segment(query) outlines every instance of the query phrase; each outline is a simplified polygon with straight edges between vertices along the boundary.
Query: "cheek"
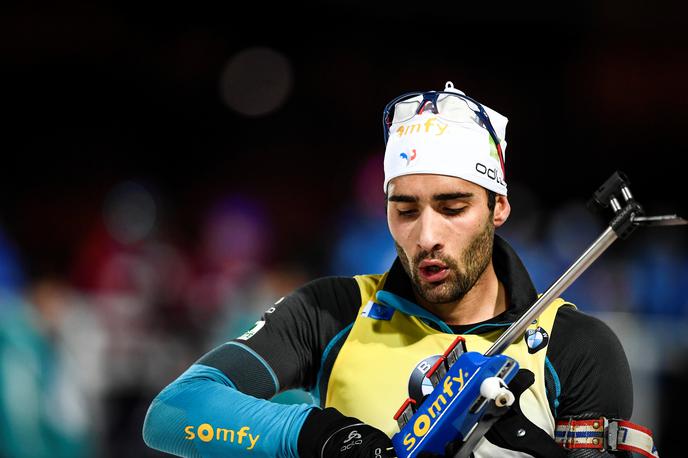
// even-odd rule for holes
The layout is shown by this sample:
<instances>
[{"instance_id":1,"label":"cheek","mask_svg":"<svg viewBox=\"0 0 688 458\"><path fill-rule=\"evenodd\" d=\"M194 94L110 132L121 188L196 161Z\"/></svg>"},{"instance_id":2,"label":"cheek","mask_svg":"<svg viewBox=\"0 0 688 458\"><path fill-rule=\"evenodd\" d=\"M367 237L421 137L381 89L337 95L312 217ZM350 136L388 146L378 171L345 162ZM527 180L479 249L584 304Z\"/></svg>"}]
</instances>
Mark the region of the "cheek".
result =
<instances>
[{"instance_id":1,"label":"cheek","mask_svg":"<svg viewBox=\"0 0 688 458\"><path fill-rule=\"evenodd\" d=\"M403 225L396 221L388 214L387 219L388 228L392 237L396 243L403 245L403 241L408 237L408 229Z\"/></svg>"},{"instance_id":2,"label":"cheek","mask_svg":"<svg viewBox=\"0 0 688 458\"><path fill-rule=\"evenodd\" d=\"M481 229L484 224L483 218L479 215L469 215L464 218L460 218L456 219L451 222L451 230L461 238L470 238L470 234L472 234Z\"/></svg>"},{"instance_id":3,"label":"cheek","mask_svg":"<svg viewBox=\"0 0 688 458\"><path fill-rule=\"evenodd\" d=\"M397 246L401 248L408 257L412 257L413 253L413 248L415 245L412 235L413 231L413 224L408 222L403 222L403 223L388 216L388 227L391 235Z\"/></svg>"},{"instance_id":4,"label":"cheek","mask_svg":"<svg viewBox=\"0 0 688 458\"><path fill-rule=\"evenodd\" d=\"M484 219L478 215L464 218L459 218L452 220L446 229L445 236L445 246L452 251L462 250L470 243L477 234L483 231L485 223Z\"/></svg>"}]
</instances>

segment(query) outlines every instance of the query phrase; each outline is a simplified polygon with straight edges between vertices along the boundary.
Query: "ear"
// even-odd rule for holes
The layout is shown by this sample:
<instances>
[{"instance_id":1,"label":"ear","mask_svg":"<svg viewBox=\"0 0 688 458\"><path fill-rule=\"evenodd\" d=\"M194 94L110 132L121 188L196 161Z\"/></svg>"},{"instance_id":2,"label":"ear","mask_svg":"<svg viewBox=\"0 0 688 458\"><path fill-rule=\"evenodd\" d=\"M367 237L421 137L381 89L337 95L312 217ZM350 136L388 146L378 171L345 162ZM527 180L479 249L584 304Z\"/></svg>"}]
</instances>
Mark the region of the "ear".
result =
<instances>
[{"instance_id":1,"label":"ear","mask_svg":"<svg viewBox=\"0 0 688 458\"><path fill-rule=\"evenodd\" d=\"M495 228L500 227L508 218L510 214L511 208L507 196L498 194L496 196L494 212L493 213L493 220Z\"/></svg>"}]
</instances>

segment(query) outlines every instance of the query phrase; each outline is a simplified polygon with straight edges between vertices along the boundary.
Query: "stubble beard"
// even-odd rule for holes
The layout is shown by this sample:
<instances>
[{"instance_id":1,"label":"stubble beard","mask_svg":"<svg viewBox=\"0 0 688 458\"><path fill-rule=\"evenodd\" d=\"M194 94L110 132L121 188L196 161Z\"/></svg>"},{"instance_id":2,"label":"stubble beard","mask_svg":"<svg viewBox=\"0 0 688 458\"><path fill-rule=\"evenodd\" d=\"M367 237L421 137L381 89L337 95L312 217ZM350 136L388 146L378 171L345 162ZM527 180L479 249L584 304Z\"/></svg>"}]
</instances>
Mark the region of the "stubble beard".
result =
<instances>
[{"instance_id":1,"label":"stubble beard","mask_svg":"<svg viewBox=\"0 0 688 458\"><path fill-rule=\"evenodd\" d=\"M418 253L415 257L412 265L401 247L395 242L397 252L404 269L412 281L413 288L417 295L430 304L441 304L460 301L475 284L490 263L492 256L494 233L494 226L488 219L483 230L473 238L467 248L461 253L460 257L464 268L460 269L459 264L455 259L443 253L424 251ZM446 264L450 271L449 276L440 282L432 283L425 281L420 277L417 267L423 259L437 259Z\"/></svg>"}]
</instances>

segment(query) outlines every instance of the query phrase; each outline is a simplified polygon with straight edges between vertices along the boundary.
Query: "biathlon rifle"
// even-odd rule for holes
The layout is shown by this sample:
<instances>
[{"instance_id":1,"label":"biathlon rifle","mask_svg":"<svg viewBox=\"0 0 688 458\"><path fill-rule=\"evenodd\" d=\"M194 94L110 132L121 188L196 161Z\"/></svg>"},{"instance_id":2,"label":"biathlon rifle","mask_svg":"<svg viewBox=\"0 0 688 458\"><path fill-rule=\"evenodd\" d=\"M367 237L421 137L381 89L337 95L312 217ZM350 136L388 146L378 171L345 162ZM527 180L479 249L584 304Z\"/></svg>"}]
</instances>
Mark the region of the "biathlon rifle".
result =
<instances>
[{"instance_id":1,"label":"biathlon rifle","mask_svg":"<svg viewBox=\"0 0 688 458\"><path fill-rule=\"evenodd\" d=\"M558 297L618 238L626 239L638 226L663 226L688 224L686 220L676 215L644 216L644 210L631 193L627 176L617 170L595 193L587 206L594 208L611 208L613 215L608 227L564 273L494 343L484 354L467 351L463 338L458 337L447 350L425 374L433 386L432 392L419 401L409 398L404 402L394 417L401 430L391 438L398 458L413 458L425 451L443 456L449 449L454 458L468 458L480 440L497 420L507 411L516 399L507 386L519 370L518 361L503 354L507 347L522 337L529 325L552 301Z\"/></svg>"}]
</instances>

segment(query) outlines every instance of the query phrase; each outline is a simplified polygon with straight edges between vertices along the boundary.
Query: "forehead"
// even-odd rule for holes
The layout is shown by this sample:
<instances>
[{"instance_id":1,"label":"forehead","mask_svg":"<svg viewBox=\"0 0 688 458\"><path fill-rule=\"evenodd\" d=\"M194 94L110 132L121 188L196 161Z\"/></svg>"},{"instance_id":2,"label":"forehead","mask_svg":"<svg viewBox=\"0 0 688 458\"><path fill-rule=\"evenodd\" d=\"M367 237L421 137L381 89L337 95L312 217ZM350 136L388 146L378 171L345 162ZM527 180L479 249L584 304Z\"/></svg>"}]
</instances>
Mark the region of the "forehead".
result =
<instances>
[{"instance_id":1,"label":"forehead","mask_svg":"<svg viewBox=\"0 0 688 458\"><path fill-rule=\"evenodd\" d=\"M414 174L395 177L388 185L388 196L397 195L404 195L419 196L449 193L472 193L475 195L480 195L483 188L476 184L457 177L432 174Z\"/></svg>"}]
</instances>

